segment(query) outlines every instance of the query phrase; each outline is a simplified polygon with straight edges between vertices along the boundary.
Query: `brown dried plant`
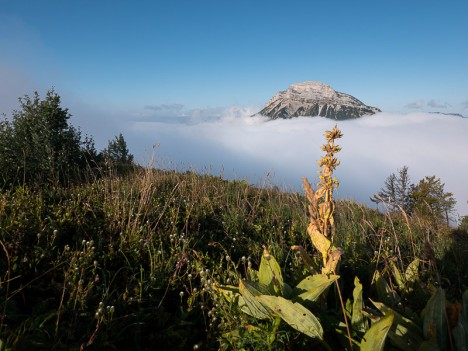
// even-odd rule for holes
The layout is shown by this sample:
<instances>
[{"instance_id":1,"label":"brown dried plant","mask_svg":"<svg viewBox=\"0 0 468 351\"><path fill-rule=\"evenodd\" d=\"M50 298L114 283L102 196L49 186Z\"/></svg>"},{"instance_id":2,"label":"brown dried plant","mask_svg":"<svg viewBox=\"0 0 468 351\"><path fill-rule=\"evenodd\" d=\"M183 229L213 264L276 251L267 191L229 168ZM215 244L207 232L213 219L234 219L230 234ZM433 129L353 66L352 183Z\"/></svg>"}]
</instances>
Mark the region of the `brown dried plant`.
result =
<instances>
[{"instance_id":1,"label":"brown dried plant","mask_svg":"<svg viewBox=\"0 0 468 351\"><path fill-rule=\"evenodd\" d=\"M323 262L322 273L327 274L334 272L342 254L342 249L333 247L333 238L335 230L334 214L335 206L333 198L333 192L339 185L338 180L333 176L333 172L340 163L335 156L342 148L335 144L335 140L342 137L341 131L335 126L331 131L327 131L324 135L326 142L322 147L325 154L318 163L321 168L319 172L319 181L315 192L308 181L304 176L303 181L304 190L308 201L309 223L307 231L315 248L322 254Z\"/></svg>"}]
</instances>

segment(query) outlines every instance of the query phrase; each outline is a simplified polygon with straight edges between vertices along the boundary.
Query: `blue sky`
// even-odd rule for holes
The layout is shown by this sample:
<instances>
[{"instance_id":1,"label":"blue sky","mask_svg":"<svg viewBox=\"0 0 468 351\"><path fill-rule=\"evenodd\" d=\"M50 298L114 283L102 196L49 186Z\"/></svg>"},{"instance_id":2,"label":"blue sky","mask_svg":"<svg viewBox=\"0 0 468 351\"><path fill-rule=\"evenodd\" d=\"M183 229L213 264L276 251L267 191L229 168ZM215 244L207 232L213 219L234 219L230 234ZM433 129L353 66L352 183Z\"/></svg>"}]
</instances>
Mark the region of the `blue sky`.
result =
<instances>
[{"instance_id":1,"label":"blue sky","mask_svg":"<svg viewBox=\"0 0 468 351\"><path fill-rule=\"evenodd\" d=\"M350 94L369 105L381 108L383 113L338 124L343 131L339 195L367 203L371 195L379 191L387 176L407 165L413 182L434 174L446 183L446 190L455 193L458 214L468 215L466 176L468 172L468 119L426 113L433 111L468 115L468 1L272 1L215 1L19 0L0 0L0 111L10 115L11 110L18 107L17 97L39 91L42 95L53 86L73 116L71 122L93 136L99 151L106 146L108 141L122 131L137 162L165 168L192 169L263 183L265 173L274 174L276 184L299 190L301 176L308 176L313 183L324 130L333 127L335 121L319 118L305 118L267 122L260 117L250 118L277 92L301 81L322 81L338 91Z\"/></svg>"},{"instance_id":2,"label":"blue sky","mask_svg":"<svg viewBox=\"0 0 468 351\"><path fill-rule=\"evenodd\" d=\"M9 79L27 82L13 90L21 95L55 86L60 95L72 95L77 99L106 108L138 109L147 105L182 104L190 108L203 108L236 105L263 105L276 92L296 82L314 80L325 82L337 90L351 94L366 103L388 111L408 111L414 106L427 111L436 109L467 114L468 88L468 1L288 1L128 1L0 0L0 72L9 71ZM4 86L10 83L2 79Z\"/></svg>"}]
</instances>

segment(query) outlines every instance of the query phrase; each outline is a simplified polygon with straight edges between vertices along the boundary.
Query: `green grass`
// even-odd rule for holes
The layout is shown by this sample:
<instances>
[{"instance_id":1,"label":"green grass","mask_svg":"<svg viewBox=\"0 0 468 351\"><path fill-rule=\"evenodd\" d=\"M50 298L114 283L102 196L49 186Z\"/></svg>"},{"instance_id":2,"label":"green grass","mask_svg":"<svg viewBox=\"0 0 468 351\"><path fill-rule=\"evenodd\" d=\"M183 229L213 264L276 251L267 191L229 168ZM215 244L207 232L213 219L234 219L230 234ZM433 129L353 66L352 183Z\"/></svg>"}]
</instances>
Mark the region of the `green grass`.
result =
<instances>
[{"instance_id":1,"label":"green grass","mask_svg":"<svg viewBox=\"0 0 468 351\"><path fill-rule=\"evenodd\" d=\"M21 187L0 191L0 339L6 349L65 350L93 349L108 350L135 349L226 349L233 347L222 334L239 327L244 327L252 321L214 293L212 283L233 284L246 275L248 266L258 267L263 244L278 261L288 281L297 282L306 275L301 259L290 249L290 245L302 245L317 259L306 232L308 221L305 199L301 194L282 191L276 188L258 188L241 181L229 181L213 176L146 169L138 169L124 177L104 177L88 184L66 188L35 188ZM400 214L386 215L350 201L338 201L335 215L336 223L335 245L344 249L341 269L343 290L346 298L352 294L354 276L359 276L364 286L366 298L374 295L370 281L375 270L385 271L393 258L402 271L416 256L422 260L419 295L405 295L403 303L419 313L428 299L431 284L442 282L450 299L458 299L468 284L466 254L468 246L466 232L459 232L455 237L447 227L436 230L420 218L407 218ZM311 342L294 330L283 326L269 345L271 349L299 349L311 347ZM244 335L246 349L265 349L265 335L272 335L273 324L263 323L258 332Z\"/></svg>"}]
</instances>

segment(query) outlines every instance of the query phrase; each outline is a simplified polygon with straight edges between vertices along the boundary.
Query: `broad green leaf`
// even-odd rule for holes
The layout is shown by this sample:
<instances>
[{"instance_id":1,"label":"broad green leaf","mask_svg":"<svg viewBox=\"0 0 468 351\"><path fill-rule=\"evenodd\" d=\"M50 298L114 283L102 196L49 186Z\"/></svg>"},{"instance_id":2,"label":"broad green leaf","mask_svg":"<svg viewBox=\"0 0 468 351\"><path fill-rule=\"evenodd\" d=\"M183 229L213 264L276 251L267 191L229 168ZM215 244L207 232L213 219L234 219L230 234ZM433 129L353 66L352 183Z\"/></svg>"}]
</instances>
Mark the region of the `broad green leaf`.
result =
<instances>
[{"instance_id":1,"label":"broad green leaf","mask_svg":"<svg viewBox=\"0 0 468 351\"><path fill-rule=\"evenodd\" d=\"M389 312L388 314L372 325L370 329L366 332L362 339L360 351L380 351L384 349L386 337L388 333L393 322L394 317L393 313Z\"/></svg>"},{"instance_id":2,"label":"broad green leaf","mask_svg":"<svg viewBox=\"0 0 468 351\"><path fill-rule=\"evenodd\" d=\"M257 300L266 306L279 316L293 328L313 338L323 339L323 329L318 319L305 307L298 303L294 303L291 301L278 296L270 296L262 295L256 297Z\"/></svg>"},{"instance_id":3,"label":"broad green leaf","mask_svg":"<svg viewBox=\"0 0 468 351\"><path fill-rule=\"evenodd\" d=\"M270 318L271 312L255 299L255 297L263 294L265 289L259 289L259 284L256 285L252 282L245 281L239 280L239 291L242 296L240 297L238 302L239 306L243 312L248 314L258 319L266 319Z\"/></svg>"},{"instance_id":4,"label":"broad green leaf","mask_svg":"<svg viewBox=\"0 0 468 351\"><path fill-rule=\"evenodd\" d=\"M396 260L391 259L389 263L392 271L392 273L396 283L397 284L400 291L403 292L407 290L406 287L406 282L395 261Z\"/></svg>"},{"instance_id":5,"label":"broad green leaf","mask_svg":"<svg viewBox=\"0 0 468 351\"><path fill-rule=\"evenodd\" d=\"M419 278L419 273L418 275L420 260L416 257L408 266L405 272L405 276L407 284L414 284Z\"/></svg>"},{"instance_id":6,"label":"broad green leaf","mask_svg":"<svg viewBox=\"0 0 468 351\"><path fill-rule=\"evenodd\" d=\"M363 314L362 315L362 310L364 306L362 289L363 290L362 284L356 276L354 282L355 287L353 291L353 301L352 312L351 323L354 329L358 330L363 332L367 330L368 326Z\"/></svg>"},{"instance_id":7,"label":"broad green leaf","mask_svg":"<svg viewBox=\"0 0 468 351\"><path fill-rule=\"evenodd\" d=\"M282 275L280 267L276 260L273 256L269 254L265 249L261 259L258 275L259 282L267 287L271 294L279 295L283 295L283 290L284 284Z\"/></svg>"},{"instance_id":8,"label":"broad green leaf","mask_svg":"<svg viewBox=\"0 0 468 351\"><path fill-rule=\"evenodd\" d=\"M385 315L393 312L394 318L393 323L389 331L388 336L392 343L400 349L406 351L410 351L417 350L423 342L424 340L420 326L410 319L403 316L390 308L379 302L375 302L371 300L371 301L377 308L381 312Z\"/></svg>"},{"instance_id":9,"label":"broad green leaf","mask_svg":"<svg viewBox=\"0 0 468 351\"><path fill-rule=\"evenodd\" d=\"M300 282L296 287L293 292L294 300L301 301L307 300L308 301L316 301L323 292L334 282L339 279L339 275L316 274L307 277Z\"/></svg>"},{"instance_id":10,"label":"broad green leaf","mask_svg":"<svg viewBox=\"0 0 468 351\"><path fill-rule=\"evenodd\" d=\"M435 335L440 347L443 348L445 347L447 339L447 329L446 312L445 310L446 306L445 293L442 288L437 288L437 289L432 296L426 305L422 313L423 319L423 334L426 339L429 339Z\"/></svg>"},{"instance_id":11,"label":"broad green leaf","mask_svg":"<svg viewBox=\"0 0 468 351\"><path fill-rule=\"evenodd\" d=\"M374 274L373 280L375 283L377 289L377 293L379 298L385 305L390 306L394 306L400 299L397 293L393 290L391 288L385 279L380 274L377 269Z\"/></svg>"}]
</instances>

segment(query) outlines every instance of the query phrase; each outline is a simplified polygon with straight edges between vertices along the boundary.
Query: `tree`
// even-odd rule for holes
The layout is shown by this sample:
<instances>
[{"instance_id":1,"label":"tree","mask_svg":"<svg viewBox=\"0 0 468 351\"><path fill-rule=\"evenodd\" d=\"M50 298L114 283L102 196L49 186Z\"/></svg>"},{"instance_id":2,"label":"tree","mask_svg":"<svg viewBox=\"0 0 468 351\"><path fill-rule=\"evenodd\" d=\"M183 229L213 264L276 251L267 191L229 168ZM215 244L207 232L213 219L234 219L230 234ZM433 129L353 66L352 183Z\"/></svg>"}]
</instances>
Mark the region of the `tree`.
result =
<instances>
[{"instance_id":1,"label":"tree","mask_svg":"<svg viewBox=\"0 0 468 351\"><path fill-rule=\"evenodd\" d=\"M464 232L468 233L468 215L466 216L462 216L460 220L458 229L461 230L466 231Z\"/></svg>"},{"instance_id":2,"label":"tree","mask_svg":"<svg viewBox=\"0 0 468 351\"><path fill-rule=\"evenodd\" d=\"M423 216L432 218L438 222L443 221L449 225L450 215L453 211L456 201L451 192L445 192L444 188L445 184L434 175L432 176L427 176L423 179L419 181L418 185L413 185L411 191L411 196L415 213Z\"/></svg>"},{"instance_id":3,"label":"tree","mask_svg":"<svg viewBox=\"0 0 468 351\"><path fill-rule=\"evenodd\" d=\"M134 165L133 160L134 156L130 153L125 140L121 132L118 137L117 135L113 140L109 140L107 148L103 150L103 154L104 158L108 163L113 171L114 171L118 174L124 174L132 170Z\"/></svg>"},{"instance_id":4,"label":"tree","mask_svg":"<svg viewBox=\"0 0 468 351\"><path fill-rule=\"evenodd\" d=\"M108 158L114 163L131 165L133 161L133 155L129 153L126 142L121 132L118 137L117 135L113 140L109 140L108 146L105 152Z\"/></svg>"},{"instance_id":5,"label":"tree","mask_svg":"<svg viewBox=\"0 0 468 351\"><path fill-rule=\"evenodd\" d=\"M96 155L92 139L88 138L81 140L81 132L68 123L71 116L66 108L62 108L60 96L52 89L46 92L46 96L42 101L37 91L32 98L27 95L19 99L21 109L12 111L12 121L5 120L0 123L0 177L4 184L24 183L55 184L75 180L86 167L88 158Z\"/></svg>"},{"instance_id":6,"label":"tree","mask_svg":"<svg viewBox=\"0 0 468 351\"><path fill-rule=\"evenodd\" d=\"M410 195L412 184L411 185L407 166L402 166L404 167L398 170L398 175L392 173L385 181L384 187L380 191L380 192L371 197L371 201L378 203L384 203L389 206L391 211L402 209L409 214L411 211L411 199Z\"/></svg>"},{"instance_id":7,"label":"tree","mask_svg":"<svg viewBox=\"0 0 468 351\"><path fill-rule=\"evenodd\" d=\"M444 222L449 224L451 214L456 203L453 194L444 190L444 185L438 177L434 176L427 176L416 185L411 184L407 165L398 170L398 175L392 173L386 180L384 186L379 193L371 197L371 201L386 204L392 212L402 209L409 215L416 215L431 219L437 223Z\"/></svg>"}]
</instances>

